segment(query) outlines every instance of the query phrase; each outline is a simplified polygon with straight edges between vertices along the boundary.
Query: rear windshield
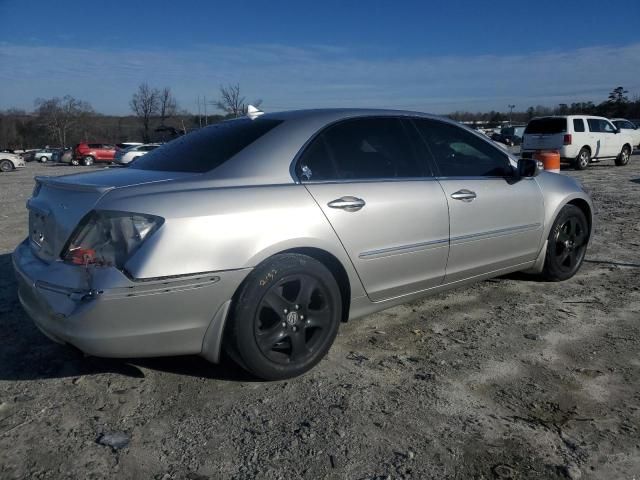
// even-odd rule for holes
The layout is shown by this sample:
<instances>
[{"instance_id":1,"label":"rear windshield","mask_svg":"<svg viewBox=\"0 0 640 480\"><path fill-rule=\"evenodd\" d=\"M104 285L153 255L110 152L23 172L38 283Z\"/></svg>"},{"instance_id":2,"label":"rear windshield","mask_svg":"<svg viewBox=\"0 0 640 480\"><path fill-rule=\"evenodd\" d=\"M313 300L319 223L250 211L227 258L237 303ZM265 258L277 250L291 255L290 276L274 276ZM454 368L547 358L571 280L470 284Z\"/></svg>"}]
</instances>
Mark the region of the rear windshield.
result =
<instances>
[{"instance_id":1,"label":"rear windshield","mask_svg":"<svg viewBox=\"0 0 640 480\"><path fill-rule=\"evenodd\" d=\"M525 134L549 134L566 133L567 129L567 118L540 118L538 119L534 119L529 122L525 130Z\"/></svg>"},{"instance_id":2,"label":"rear windshield","mask_svg":"<svg viewBox=\"0 0 640 480\"><path fill-rule=\"evenodd\" d=\"M218 167L236 154L280 124L283 120L242 118L223 122L212 126L206 127L174 140L132 162L130 168L149 170L203 173Z\"/></svg>"}]
</instances>

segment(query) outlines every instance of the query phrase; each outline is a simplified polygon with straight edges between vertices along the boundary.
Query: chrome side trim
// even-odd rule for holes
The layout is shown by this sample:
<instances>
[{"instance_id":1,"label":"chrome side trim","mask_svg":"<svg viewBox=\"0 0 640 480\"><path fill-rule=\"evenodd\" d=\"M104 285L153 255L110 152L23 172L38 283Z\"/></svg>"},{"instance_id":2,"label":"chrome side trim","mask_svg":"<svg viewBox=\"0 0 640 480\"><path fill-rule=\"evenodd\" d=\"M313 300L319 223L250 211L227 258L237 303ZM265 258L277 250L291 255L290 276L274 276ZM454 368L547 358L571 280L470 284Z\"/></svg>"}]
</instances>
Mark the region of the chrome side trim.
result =
<instances>
[{"instance_id":1,"label":"chrome side trim","mask_svg":"<svg viewBox=\"0 0 640 480\"><path fill-rule=\"evenodd\" d=\"M446 244L450 241L447 239L439 239L430 241L407 245L379 249L362 252L357 256L361 259L368 259L377 258L404 253L409 253L432 248L437 248Z\"/></svg>"},{"instance_id":2,"label":"chrome side trim","mask_svg":"<svg viewBox=\"0 0 640 480\"><path fill-rule=\"evenodd\" d=\"M522 233L528 231L535 230L541 227L542 223L536 223L532 224L524 225L494 230L452 237L450 240L451 245L455 244L464 243L468 241L472 241L508 235L515 233Z\"/></svg>"}]
</instances>

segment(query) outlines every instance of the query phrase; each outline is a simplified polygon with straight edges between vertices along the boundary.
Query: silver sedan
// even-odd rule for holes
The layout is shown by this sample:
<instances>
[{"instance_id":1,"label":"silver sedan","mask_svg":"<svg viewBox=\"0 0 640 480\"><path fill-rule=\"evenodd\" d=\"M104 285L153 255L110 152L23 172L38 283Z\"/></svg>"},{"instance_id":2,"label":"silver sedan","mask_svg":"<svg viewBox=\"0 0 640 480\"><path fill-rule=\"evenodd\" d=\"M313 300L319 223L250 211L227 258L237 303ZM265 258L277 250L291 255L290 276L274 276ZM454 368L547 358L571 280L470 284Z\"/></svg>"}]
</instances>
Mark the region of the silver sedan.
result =
<instances>
[{"instance_id":1,"label":"silver sedan","mask_svg":"<svg viewBox=\"0 0 640 480\"><path fill-rule=\"evenodd\" d=\"M13 253L21 304L40 329L55 341L71 344L92 355L116 357L198 354L218 363L222 350L259 378L274 379L291 377L309 370L325 356L337 335L339 324L411 300L509 272L526 271L552 281L568 279L580 269L591 233L593 205L577 181L567 176L542 171L536 160L515 158L482 135L450 120L413 112L369 110L317 110L267 114L228 121L193 132L152 151L126 168L55 177L38 177L29 203L29 236Z\"/></svg>"}]
</instances>

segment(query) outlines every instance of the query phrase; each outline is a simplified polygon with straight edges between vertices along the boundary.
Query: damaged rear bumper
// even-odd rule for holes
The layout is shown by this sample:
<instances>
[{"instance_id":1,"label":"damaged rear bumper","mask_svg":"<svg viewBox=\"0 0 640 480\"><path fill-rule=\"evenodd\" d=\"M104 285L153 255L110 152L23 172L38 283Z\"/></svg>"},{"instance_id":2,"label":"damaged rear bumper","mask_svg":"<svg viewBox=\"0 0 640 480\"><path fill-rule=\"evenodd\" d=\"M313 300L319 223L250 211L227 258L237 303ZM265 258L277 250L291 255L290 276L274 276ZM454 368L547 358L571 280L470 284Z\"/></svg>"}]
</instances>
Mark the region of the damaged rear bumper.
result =
<instances>
[{"instance_id":1,"label":"damaged rear bumper","mask_svg":"<svg viewBox=\"0 0 640 480\"><path fill-rule=\"evenodd\" d=\"M250 269L231 270L141 281L132 280L117 269L101 267L82 267L58 261L47 263L37 258L26 241L18 246L12 256L19 287L19 299L24 309L42 332L55 341L70 344L91 355L107 357L144 357L189 354L201 354L213 362L218 359L222 333L230 300Z\"/></svg>"}]
</instances>

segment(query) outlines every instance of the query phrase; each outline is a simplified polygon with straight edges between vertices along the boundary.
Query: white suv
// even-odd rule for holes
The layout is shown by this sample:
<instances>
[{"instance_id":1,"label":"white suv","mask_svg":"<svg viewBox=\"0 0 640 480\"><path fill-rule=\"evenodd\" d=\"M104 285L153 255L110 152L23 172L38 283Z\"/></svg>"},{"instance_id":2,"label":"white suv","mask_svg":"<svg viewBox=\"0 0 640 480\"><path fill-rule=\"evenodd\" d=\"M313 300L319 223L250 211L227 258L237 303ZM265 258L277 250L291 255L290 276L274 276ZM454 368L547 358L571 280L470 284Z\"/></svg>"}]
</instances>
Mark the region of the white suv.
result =
<instances>
[{"instance_id":1,"label":"white suv","mask_svg":"<svg viewBox=\"0 0 640 480\"><path fill-rule=\"evenodd\" d=\"M524 158L531 158L534 152L542 150L555 150L559 152L562 161L569 162L577 169L581 170L586 168L592 160L607 158L615 158L615 163L620 166L628 164L632 151L633 140L630 135L621 132L607 119L602 117L579 115L555 116L534 118L528 124L524 133L520 155Z\"/></svg>"}]
</instances>

